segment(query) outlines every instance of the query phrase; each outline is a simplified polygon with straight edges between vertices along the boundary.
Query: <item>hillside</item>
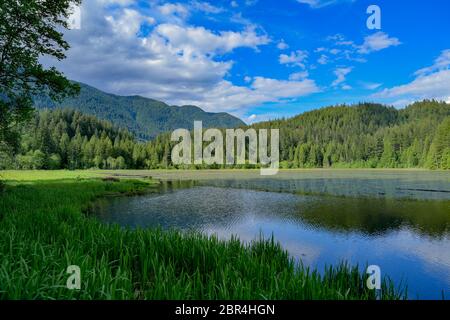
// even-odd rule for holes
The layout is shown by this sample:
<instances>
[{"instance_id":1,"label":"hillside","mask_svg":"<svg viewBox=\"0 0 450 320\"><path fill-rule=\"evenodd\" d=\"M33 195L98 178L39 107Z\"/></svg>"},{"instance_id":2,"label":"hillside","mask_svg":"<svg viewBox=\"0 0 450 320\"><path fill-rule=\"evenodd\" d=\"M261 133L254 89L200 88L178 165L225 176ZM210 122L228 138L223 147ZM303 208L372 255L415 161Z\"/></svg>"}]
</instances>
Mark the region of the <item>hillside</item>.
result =
<instances>
[{"instance_id":1,"label":"hillside","mask_svg":"<svg viewBox=\"0 0 450 320\"><path fill-rule=\"evenodd\" d=\"M286 168L313 168L346 167L369 168L419 168L450 169L450 105L434 101L422 101L401 110L376 104L361 104L353 106L337 106L311 111L292 118L255 124L253 128L280 128L280 145L281 167ZM78 111L57 109L52 111L41 111L21 132L21 145L19 154L13 155L0 152L0 169L13 168L25 169L94 168L122 169L126 168L141 169L168 168L172 167L170 156L174 143L170 141L170 135L165 133L148 142L139 142L128 130L113 126L110 122L98 120L94 116L84 115ZM237 167L251 167L249 164Z\"/></svg>"},{"instance_id":2,"label":"hillside","mask_svg":"<svg viewBox=\"0 0 450 320\"><path fill-rule=\"evenodd\" d=\"M254 128L280 128L280 144L282 165L286 167L300 168L349 166L354 167L409 167L450 168L450 105L443 102L431 101L421 101L399 110L378 104L364 103L352 106L334 106L308 112L292 118L255 124Z\"/></svg>"},{"instance_id":3,"label":"hillside","mask_svg":"<svg viewBox=\"0 0 450 320\"><path fill-rule=\"evenodd\" d=\"M195 106L170 106L160 101L137 96L120 96L106 93L90 86L80 83L81 89L80 95L76 97L66 99L61 103L56 103L47 97L43 96L35 98L35 108L42 109L68 108L78 110L86 114L93 115L102 120L108 120L115 124L132 132L140 140L148 140L153 138L163 132L171 131L178 128L185 128L192 129L194 120L202 120L204 127L231 128L244 125L241 120L227 113L208 113Z\"/></svg>"}]
</instances>

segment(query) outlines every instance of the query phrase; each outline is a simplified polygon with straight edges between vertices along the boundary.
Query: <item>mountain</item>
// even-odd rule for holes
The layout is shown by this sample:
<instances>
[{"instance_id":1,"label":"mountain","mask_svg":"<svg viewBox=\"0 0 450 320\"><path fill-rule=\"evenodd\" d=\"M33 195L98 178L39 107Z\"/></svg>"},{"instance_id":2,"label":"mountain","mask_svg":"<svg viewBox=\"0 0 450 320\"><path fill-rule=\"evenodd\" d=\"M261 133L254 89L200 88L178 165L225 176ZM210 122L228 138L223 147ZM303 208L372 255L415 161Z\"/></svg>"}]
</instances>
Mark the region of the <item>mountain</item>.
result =
<instances>
[{"instance_id":1,"label":"mountain","mask_svg":"<svg viewBox=\"0 0 450 320\"><path fill-rule=\"evenodd\" d=\"M334 106L308 112L292 118L260 123L250 126L257 129L264 128L280 128L280 149L281 167L287 168L344 167L373 168L419 168L450 169L450 105L442 102L432 101L421 101L401 110L377 104L360 104L353 106ZM175 143L170 141L170 134L165 133L148 142L139 142L128 130L119 128L110 122L69 109L45 110L37 113L33 121L23 127L20 134L21 140L21 149L18 155L3 153L0 149L0 169L75 169L79 168L136 169L172 168L171 151ZM235 167L253 167L250 165L241 165ZM209 167L197 165L192 167ZM214 165L210 168L216 168L220 166Z\"/></svg>"},{"instance_id":2,"label":"mountain","mask_svg":"<svg viewBox=\"0 0 450 320\"><path fill-rule=\"evenodd\" d=\"M266 129L280 129L280 164L282 168L334 168L338 167L353 168L419 168L450 169L450 104L432 100L425 100L410 105L403 109L372 103L362 103L354 105L344 105L332 106L307 112L291 118L258 123L252 125L245 128ZM154 148L170 144L170 136L163 135L150 143ZM250 164L242 167L252 167Z\"/></svg>"},{"instance_id":3,"label":"mountain","mask_svg":"<svg viewBox=\"0 0 450 320\"><path fill-rule=\"evenodd\" d=\"M203 121L204 128L232 128L245 125L243 121L227 113L212 113L206 112L195 106L170 106L163 102L138 96L120 96L107 93L85 84L79 83L81 90L80 94L76 97L66 99L60 103L53 102L49 97L45 96L36 97L34 101L36 109L45 109L68 108L78 110L86 114L93 115L100 119L110 121L116 125L129 130L140 140L149 140L155 137L160 133L170 131L180 128L192 129L194 120Z\"/></svg>"},{"instance_id":4,"label":"mountain","mask_svg":"<svg viewBox=\"0 0 450 320\"><path fill-rule=\"evenodd\" d=\"M254 128L280 128L280 156L283 167L296 168L329 167L373 167L390 168L405 167L409 168L420 167L450 169L450 104L432 100L426 100L410 105L403 109L397 109L379 104L363 103L352 106L345 105L329 107L307 112L292 118L255 124Z\"/></svg>"}]
</instances>

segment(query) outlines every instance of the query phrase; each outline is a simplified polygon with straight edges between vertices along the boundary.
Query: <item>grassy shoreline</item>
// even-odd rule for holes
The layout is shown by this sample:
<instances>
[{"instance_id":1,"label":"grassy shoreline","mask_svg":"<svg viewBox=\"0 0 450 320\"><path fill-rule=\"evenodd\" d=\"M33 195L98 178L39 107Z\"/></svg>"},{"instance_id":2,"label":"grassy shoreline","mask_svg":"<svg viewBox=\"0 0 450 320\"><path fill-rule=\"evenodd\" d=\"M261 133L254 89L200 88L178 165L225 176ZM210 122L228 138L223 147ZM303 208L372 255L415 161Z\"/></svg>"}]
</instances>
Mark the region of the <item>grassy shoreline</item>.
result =
<instances>
[{"instance_id":1,"label":"grassy shoreline","mask_svg":"<svg viewBox=\"0 0 450 320\"><path fill-rule=\"evenodd\" d=\"M11 181L36 181L66 179L79 179L100 178L110 176L122 176L129 179L136 178L143 178L166 173L168 174L179 173L199 173L203 174L214 173L234 173L245 172L254 173L259 176L260 169L202 169L196 170L186 169L166 169L144 170L135 170L131 169L121 170L112 170L88 169L86 170L0 170L0 180ZM300 172L308 173L333 172L340 173L348 171L355 172L382 172L391 173L402 172L406 173L413 172L418 172L441 173L450 174L450 170L434 170L418 168L312 168L308 169L279 169L279 173Z\"/></svg>"},{"instance_id":2,"label":"grassy shoreline","mask_svg":"<svg viewBox=\"0 0 450 320\"><path fill-rule=\"evenodd\" d=\"M156 229L127 230L114 225L105 225L85 213L92 201L106 194L126 194L147 191L154 183L150 180L123 180L119 182L105 181L89 177L66 176L69 179L44 181L37 179L26 182L19 178L7 183L6 189L0 196L0 295L0 299L376 299L375 292L366 288L366 276L355 267L344 265L330 267L323 273L297 265L278 244L270 240L244 245L237 239L223 241L198 234L183 234L176 231L164 231ZM82 290L72 291L66 288L67 275L65 271L68 265L78 265L81 269ZM393 283L384 278L381 299L399 299L406 298L402 291L395 289Z\"/></svg>"}]
</instances>

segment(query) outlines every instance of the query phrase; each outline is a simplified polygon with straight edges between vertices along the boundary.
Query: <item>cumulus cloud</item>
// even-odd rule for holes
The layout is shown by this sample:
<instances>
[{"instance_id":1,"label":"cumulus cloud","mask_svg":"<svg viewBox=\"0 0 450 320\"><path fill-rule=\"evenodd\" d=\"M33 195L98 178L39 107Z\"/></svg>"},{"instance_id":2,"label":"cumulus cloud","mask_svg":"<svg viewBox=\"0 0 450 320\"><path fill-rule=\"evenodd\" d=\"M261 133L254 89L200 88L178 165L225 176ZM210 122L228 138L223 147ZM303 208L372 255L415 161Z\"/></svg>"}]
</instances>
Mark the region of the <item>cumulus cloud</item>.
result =
<instances>
[{"instance_id":1,"label":"cumulus cloud","mask_svg":"<svg viewBox=\"0 0 450 320\"><path fill-rule=\"evenodd\" d=\"M264 35L263 36L257 35L255 31L251 28L241 32L227 31L216 33L202 27L187 27L171 24L163 24L157 26L155 32L159 35L165 38L172 47L177 48L188 54L194 53L199 55L204 54L211 54L228 53L239 47L247 47L256 49L258 46L268 44L270 41L268 37Z\"/></svg>"},{"instance_id":2,"label":"cumulus cloud","mask_svg":"<svg viewBox=\"0 0 450 320\"><path fill-rule=\"evenodd\" d=\"M383 90L383 91L375 95L377 97L384 97L389 98L403 96L412 96L418 99L433 98L445 100L450 96L450 70L442 70L426 76L422 76L417 78L410 83Z\"/></svg>"},{"instance_id":3,"label":"cumulus cloud","mask_svg":"<svg viewBox=\"0 0 450 320\"><path fill-rule=\"evenodd\" d=\"M271 79L260 77L256 77L252 85L253 90L257 92L263 93L268 96L271 101L277 101L281 98L288 98L304 96L310 94L314 92L318 92L319 90L314 81L307 79L300 81L290 81Z\"/></svg>"},{"instance_id":4,"label":"cumulus cloud","mask_svg":"<svg viewBox=\"0 0 450 320\"><path fill-rule=\"evenodd\" d=\"M359 47L358 52L362 54L367 54L373 52L379 51L393 46L397 46L402 43L398 39L394 37L390 37L389 35L381 31L374 34L368 36L364 38L364 43Z\"/></svg>"},{"instance_id":5,"label":"cumulus cloud","mask_svg":"<svg viewBox=\"0 0 450 320\"><path fill-rule=\"evenodd\" d=\"M147 23L151 25L155 24L155 19L151 17L147 17L134 10L128 9L124 9L119 16L105 16L106 21L110 24L114 33L119 34L123 36L128 37L136 35L139 31L143 23Z\"/></svg>"},{"instance_id":6,"label":"cumulus cloud","mask_svg":"<svg viewBox=\"0 0 450 320\"><path fill-rule=\"evenodd\" d=\"M444 50L438 58L437 58L432 66L418 70L415 74L416 78L412 82L386 89L373 95L378 98L386 98L395 99L399 101L409 100L407 101L426 99L436 99L445 101L449 99L450 95L450 50Z\"/></svg>"},{"instance_id":7,"label":"cumulus cloud","mask_svg":"<svg viewBox=\"0 0 450 320\"><path fill-rule=\"evenodd\" d=\"M223 12L224 10L223 8L215 6L207 2L197 1L192 1L191 3L191 7L195 10L201 11L207 13L213 14L217 14Z\"/></svg>"},{"instance_id":8,"label":"cumulus cloud","mask_svg":"<svg viewBox=\"0 0 450 320\"><path fill-rule=\"evenodd\" d=\"M285 50L289 48L289 45L283 40L282 40L277 44L277 48L280 50Z\"/></svg>"},{"instance_id":9,"label":"cumulus cloud","mask_svg":"<svg viewBox=\"0 0 450 320\"><path fill-rule=\"evenodd\" d=\"M180 100L180 104L199 104L198 101L202 101L201 106L210 111L217 111L217 110L234 112L239 115L242 111L242 108L256 106L269 102L279 102L288 99L293 99L319 92L320 90L314 81L309 79L304 79L300 81L282 80L273 79L261 77L254 77L250 87L237 86L228 81L223 80L209 90L204 90L197 92L198 96L193 99Z\"/></svg>"},{"instance_id":10,"label":"cumulus cloud","mask_svg":"<svg viewBox=\"0 0 450 320\"><path fill-rule=\"evenodd\" d=\"M342 83L346 81L346 76L351 72L353 68L351 67L345 67L341 68L337 68L334 72L337 78L333 81L332 85L333 87L337 86Z\"/></svg>"},{"instance_id":11,"label":"cumulus cloud","mask_svg":"<svg viewBox=\"0 0 450 320\"><path fill-rule=\"evenodd\" d=\"M163 15L171 17L175 19L179 18L179 19L183 20L187 18L190 13L188 9L185 5L178 3L168 3L161 5L157 8Z\"/></svg>"},{"instance_id":12,"label":"cumulus cloud","mask_svg":"<svg viewBox=\"0 0 450 320\"><path fill-rule=\"evenodd\" d=\"M176 4L155 6L145 13L138 11L131 5L133 1L121 0L93 0L84 2L82 9L83 25L81 29L67 31L66 37L71 45L67 59L63 61L43 60L46 65L55 65L69 77L75 80L87 83L107 92L124 95L140 95L161 100L171 104L195 104L209 111L226 111L242 115L246 107L301 97L319 91L314 81L305 78L288 80L280 80L261 77L248 78L247 86L238 86L225 79L230 72L234 63L227 55L239 47L257 51L261 47L271 42L268 36L255 30L253 26L245 26L241 31L213 31L203 27L189 25L184 21L169 19L164 15L181 17L189 15L190 7ZM203 10L214 11L213 9L196 2ZM144 26L148 27L146 32L141 32Z\"/></svg>"},{"instance_id":13,"label":"cumulus cloud","mask_svg":"<svg viewBox=\"0 0 450 320\"><path fill-rule=\"evenodd\" d=\"M300 72L292 73L289 77L290 80L295 80L295 81L308 78L309 76L309 75L308 71L304 71Z\"/></svg>"},{"instance_id":14,"label":"cumulus cloud","mask_svg":"<svg viewBox=\"0 0 450 320\"><path fill-rule=\"evenodd\" d=\"M279 63L282 64L286 64L292 66L298 66L302 68L305 68L305 61L308 56L308 54L306 51L298 50L290 53L289 55L285 54L281 54L279 57Z\"/></svg>"},{"instance_id":15,"label":"cumulus cloud","mask_svg":"<svg viewBox=\"0 0 450 320\"><path fill-rule=\"evenodd\" d=\"M328 57L329 56L322 54L318 60L317 62L322 65L324 65L328 63L329 61Z\"/></svg>"},{"instance_id":16,"label":"cumulus cloud","mask_svg":"<svg viewBox=\"0 0 450 320\"><path fill-rule=\"evenodd\" d=\"M182 24L191 16L192 12L200 12L203 14L209 15L218 14L225 11L225 9L211 4L211 3L204 1L193 0L185 3L166 3L156 6L158 12L169 22L175 23Z\"/></svg>"},{"instance_id":17,"label":"cumulus cloud","mask_svg":"<svg viewBox=\"0 0 450 320\"><path fill-rule=\"evenodd\" d=\"M135 0L99 0L100 3L106 5L112 5L127 6L135 3L137 1Z\"/></svg>"}]
</instances>

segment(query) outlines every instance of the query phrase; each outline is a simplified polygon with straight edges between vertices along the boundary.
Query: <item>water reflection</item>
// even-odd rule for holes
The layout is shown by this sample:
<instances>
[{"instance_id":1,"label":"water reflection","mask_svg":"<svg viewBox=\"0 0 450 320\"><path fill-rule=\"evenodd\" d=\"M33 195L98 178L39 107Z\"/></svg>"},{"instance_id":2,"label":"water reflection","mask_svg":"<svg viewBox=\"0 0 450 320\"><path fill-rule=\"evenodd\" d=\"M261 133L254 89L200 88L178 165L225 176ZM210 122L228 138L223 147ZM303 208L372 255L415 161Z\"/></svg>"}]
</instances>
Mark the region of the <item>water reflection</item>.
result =
<instances>
[{"instance_id":1,"label":"water reflection","mask_svg":"<svg viewBox=\"0 0 450 320\"><path fill-rule=\"evenodd\" d=\"M336 264L343 260L362 266L369 264L377 264L398 283L407 280L412 297L431 298L440 298L443 291L450 298L450 200L413 200L392 197L353 197L315 195L263 191L243 189L241 182L247 187L253 182L223 180L195 181L162 182L159 193L136 197L109 198L98 202L95 210L102 221L128 226L175 228L183 230L194 230L209 234L215 234L224 239L236 235L243 241L255 240L260 234L266 237L274 236L290 254L307 265L321 269L328 264ZM287 180L283 190L291 188L291 181Z\"/></svg>"},{"instance_id":2,"label":"water reflection","mask_svg":"<svg viewBox=\"0 0 450 320\"><path fill-rule=\"evenodd\" d=\"M267 197L272 201L269 206L264 201L263 208L257 208L262 216L267 210L271 216L275 212L279 217L296 222L308 223L314 226L341 232L359 232L371 235L381 234L405 227L412 228L417 232L436 237L444 236L450 232L450 200L431 201L384 197L352 197L305 195L294 197L286 194L274 196L269 190L274 187L270 184L266 184ZM211 185L226 188L250 189L255 188L253 184L247 181L218 180L208 181L181 180L177 181L165 181L161 183L160 192L167 193L176 190ZM209 189L211 195L207 200L214 202L215 206L220 206L221 202L228 193L218 197L213 189ZM230 195L233 199L225 199L225 201L235 201L238 194L242 198L248 192L237 192ZM239 214L245 209L238 206L243 202L236 201L236 210ZM193 195L198 206L207 199L198 199ZM288 180L284 190L291 188L293 182ZM226 212L229 208L220 208Z\"/></svg>"}]
</instances>

